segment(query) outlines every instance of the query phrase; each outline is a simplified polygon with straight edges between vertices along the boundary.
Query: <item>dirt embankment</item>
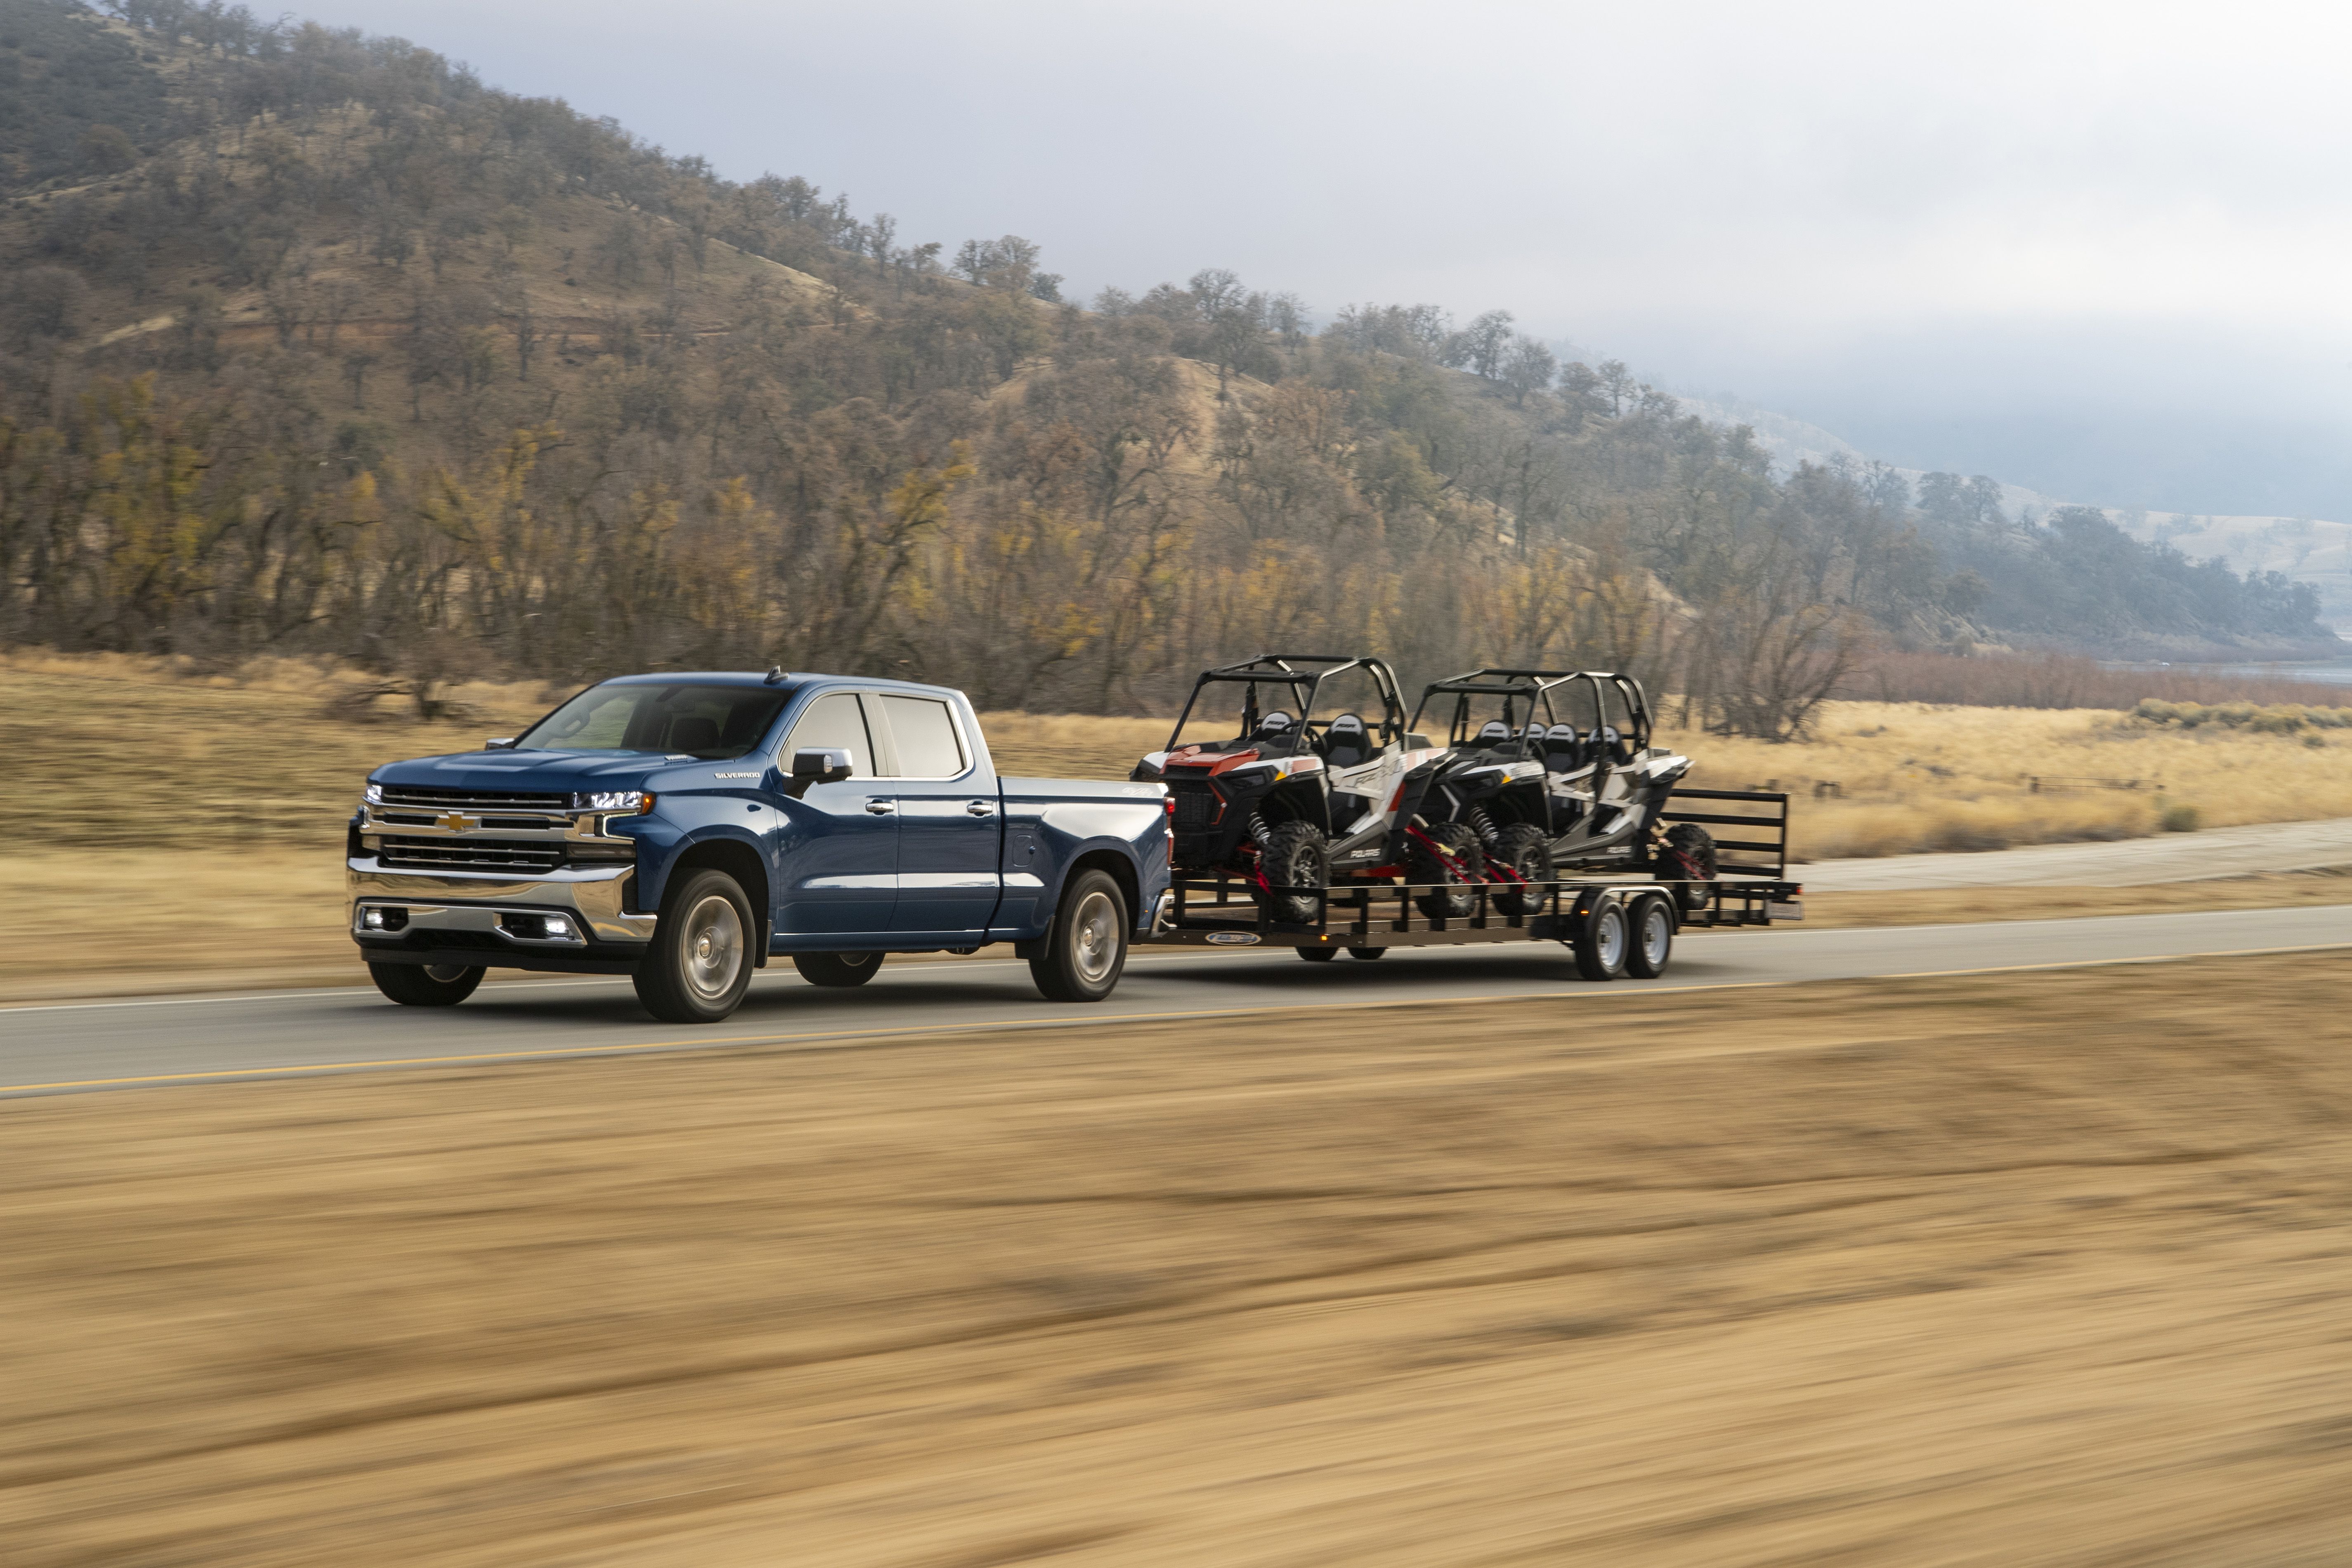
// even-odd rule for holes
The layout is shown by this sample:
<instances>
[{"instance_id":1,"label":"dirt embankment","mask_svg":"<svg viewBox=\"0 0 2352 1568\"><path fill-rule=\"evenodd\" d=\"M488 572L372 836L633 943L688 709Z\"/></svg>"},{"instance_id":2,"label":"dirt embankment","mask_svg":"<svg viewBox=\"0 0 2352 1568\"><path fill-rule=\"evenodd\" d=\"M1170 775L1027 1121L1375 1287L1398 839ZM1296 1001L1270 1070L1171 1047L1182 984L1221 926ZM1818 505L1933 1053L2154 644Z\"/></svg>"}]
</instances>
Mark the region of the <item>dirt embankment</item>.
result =
<instances>
[{"instance_id":1,"label":"dirt embankment","mask_svg":"<svg viewBox=\"0 0 2352 1568\"><path fill-rule=\"evenodd\" d=\"M841 1564L2185 1563L2331 1562L2352 1531L2351 1064L2341 1046L2352 976L2303 957L1621 1001L1607 1018L1544 1002L1352 1016L1347 1032L1168 1025L121 1094L1 1105L0 1531L9 1563Z\"/></svg>"}]
</instances>

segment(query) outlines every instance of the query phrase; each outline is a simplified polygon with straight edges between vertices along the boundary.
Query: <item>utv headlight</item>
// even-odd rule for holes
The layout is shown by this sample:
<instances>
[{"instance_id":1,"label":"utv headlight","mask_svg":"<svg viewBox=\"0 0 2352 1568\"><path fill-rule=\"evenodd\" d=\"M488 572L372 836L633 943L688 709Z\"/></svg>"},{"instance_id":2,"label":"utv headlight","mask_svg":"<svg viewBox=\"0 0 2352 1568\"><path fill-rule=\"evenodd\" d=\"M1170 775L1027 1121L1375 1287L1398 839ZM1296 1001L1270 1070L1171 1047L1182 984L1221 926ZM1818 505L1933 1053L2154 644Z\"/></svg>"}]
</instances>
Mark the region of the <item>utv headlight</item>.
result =
<instances>
[{"instance_id":1,"label":"utv headlight","mask_svg":"<svg viewBox=\"0 0 2352 1568\"><path fill-rule=\"evenodd\" d=\"M651 811L655 797L646 791L631 791L575 793L571 797L571 808L579 811L643 813Z\"/></svg>"},{"instance_id":2,"label":"utv headlight","mask_svg":"<svg viewBox=\"0 0 2352 1568\"><path fill-rule=\"evenodd\" d=\"M370 781L364 786L364 800L371 805L382 805L383 799L382 784Z\"/></svg>"}]
</instances>

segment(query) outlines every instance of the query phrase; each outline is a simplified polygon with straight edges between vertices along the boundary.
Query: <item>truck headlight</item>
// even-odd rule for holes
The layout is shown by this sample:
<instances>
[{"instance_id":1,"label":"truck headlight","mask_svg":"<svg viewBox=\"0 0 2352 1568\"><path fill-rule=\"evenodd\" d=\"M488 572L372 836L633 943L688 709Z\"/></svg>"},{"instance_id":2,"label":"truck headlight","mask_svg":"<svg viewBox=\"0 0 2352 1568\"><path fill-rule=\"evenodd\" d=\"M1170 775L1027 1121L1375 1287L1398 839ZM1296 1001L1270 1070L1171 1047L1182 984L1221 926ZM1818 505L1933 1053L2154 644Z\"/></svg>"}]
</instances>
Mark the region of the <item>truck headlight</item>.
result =
<instances>
[{"instance_id":1,"label":"truck headlight","mask_svg":"<svg viewBox=\"0 0 2352 1568\"><path fill-rule=\"evenodd\" d=\"M575 793L571 797L572 810L582 811L633 813L640 814L651 811L655 798L652 794L642 791L632 791Z\"/></svg>"},{"instance_id":2,"label":"truck headlight","mask_svg":"<svg viewBox=\"0 0 2352 1568\"><path fill-rule=\"evenodd\" d=\"M373 805L383 805L383 785L370 781L364 787L364 798L367 803Z\"/></svg>"}]
</instances>

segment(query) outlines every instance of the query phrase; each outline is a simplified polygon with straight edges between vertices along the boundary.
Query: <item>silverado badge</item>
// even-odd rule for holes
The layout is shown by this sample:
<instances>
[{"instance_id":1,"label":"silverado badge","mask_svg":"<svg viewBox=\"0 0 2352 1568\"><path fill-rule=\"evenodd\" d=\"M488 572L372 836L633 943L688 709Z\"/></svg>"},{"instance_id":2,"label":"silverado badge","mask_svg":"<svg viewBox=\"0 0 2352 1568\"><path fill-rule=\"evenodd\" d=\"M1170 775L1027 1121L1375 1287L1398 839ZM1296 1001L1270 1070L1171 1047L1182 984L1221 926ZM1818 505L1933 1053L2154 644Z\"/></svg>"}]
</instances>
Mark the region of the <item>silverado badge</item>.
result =
<instances>
[{"instance_id":1,"label":"silverado badge","mask_svg":"<svg viewBox=\"0 0 2352 1568\"><path fill-rule=\"evenodd\" d=\"M438 816L436 820L437 826L446 831L454 832L467 832L478 826L479 822L476 818L453 811Z\"/></svg>"}]
</instances>

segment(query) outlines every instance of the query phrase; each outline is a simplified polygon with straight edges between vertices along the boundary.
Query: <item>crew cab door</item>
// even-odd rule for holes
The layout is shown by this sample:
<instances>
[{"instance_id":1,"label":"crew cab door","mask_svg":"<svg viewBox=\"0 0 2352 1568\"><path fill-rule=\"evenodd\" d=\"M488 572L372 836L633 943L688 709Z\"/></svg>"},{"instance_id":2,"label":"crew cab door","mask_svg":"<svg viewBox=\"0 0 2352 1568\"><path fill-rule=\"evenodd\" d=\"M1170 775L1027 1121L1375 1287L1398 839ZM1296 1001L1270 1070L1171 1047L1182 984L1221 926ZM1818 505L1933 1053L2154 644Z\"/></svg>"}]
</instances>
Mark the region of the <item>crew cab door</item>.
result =
<instances>
[{"instance_id":1,"label":"crew cab door","mask_svg":"<svg viewBox=\"0 0 2352 1568\"><path fill-rule=\"evenodd\" d=\"M884 746L899 821L898 897L891 929L901 936L919 933L978 942L983 939L1000 896L1002 826L997 782L976 737L966 735L955 706L942 700L912 694L886 693L867 699L869 717L879 720L877 739Z\"/></svg>"},{"instance_id":2,"label":"crew cab door","mask_svg":"<svg viewBox=\"0 0 2352 1568\"><path fill-rule=\"evenodd\" d=\"M888 931L897 898L897 868L900 826L893 782L880 777L869 721L872 695L839 690L819 695L795 721L777 755L776 770L788 780L793 752L802 749L841 748L852 755L852 776L844 782L812 784L797 801L780 794L774 928L779 938L839 934L878 935ZM788 945L807 952L812 944L794 941Z\"/></svg>"}]
</instances>

